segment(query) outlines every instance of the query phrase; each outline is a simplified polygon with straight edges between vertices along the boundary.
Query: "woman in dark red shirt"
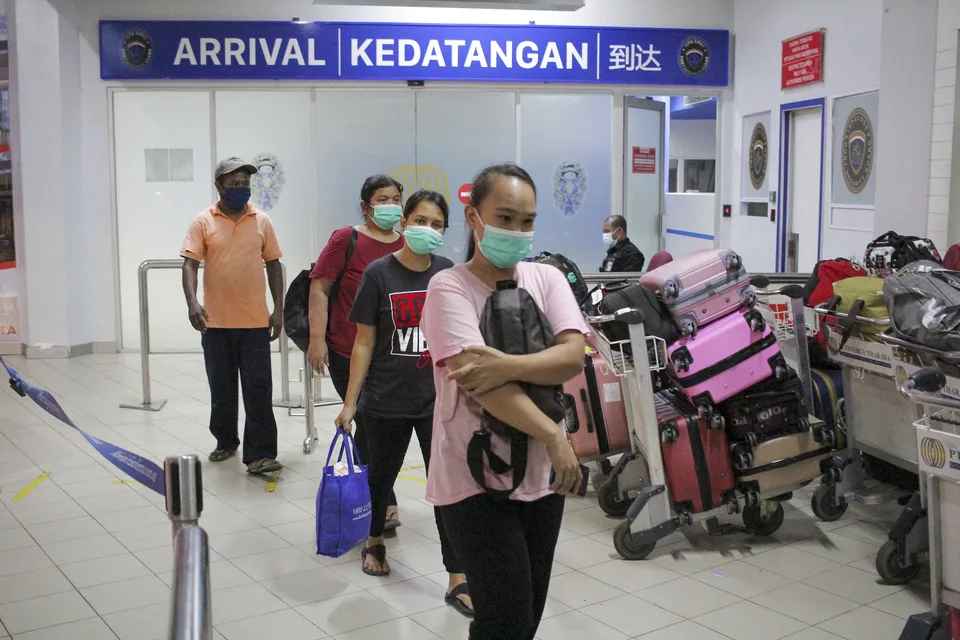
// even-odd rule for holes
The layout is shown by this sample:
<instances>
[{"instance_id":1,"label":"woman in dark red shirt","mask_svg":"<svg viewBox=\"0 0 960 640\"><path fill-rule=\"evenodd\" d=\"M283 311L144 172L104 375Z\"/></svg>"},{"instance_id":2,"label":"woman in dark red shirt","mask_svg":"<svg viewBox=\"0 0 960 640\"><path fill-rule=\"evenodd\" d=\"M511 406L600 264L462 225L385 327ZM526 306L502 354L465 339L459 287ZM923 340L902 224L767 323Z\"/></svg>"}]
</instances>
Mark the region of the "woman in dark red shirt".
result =
<instances>
[{"instance_id":1,"label":"woman in dark red shirt","mask_svg":"<svg viewBox=\"0 0 960 640\"><path fill-rule=\"evenodd\" d=\"M348 320L364 270L373 261L402 249L404 245L403 237L394 230L402 215L402 184L388 176L379 175L368 178L364 183L360 195L360 208L365 221L356 227L350 226L336 230L319 256L310 275L311 281L309 305L310 341L307 357L314 370L322 375L325 364L329 366L330 376L340 397L345 398L349 380L351 355L357 332L356 325ZM385 531L394 530L399 524L396 495L391 492ZM357 446L364 461L368 459L367 437L361 420L355 420Z\"/></svg>"}]
</instances>

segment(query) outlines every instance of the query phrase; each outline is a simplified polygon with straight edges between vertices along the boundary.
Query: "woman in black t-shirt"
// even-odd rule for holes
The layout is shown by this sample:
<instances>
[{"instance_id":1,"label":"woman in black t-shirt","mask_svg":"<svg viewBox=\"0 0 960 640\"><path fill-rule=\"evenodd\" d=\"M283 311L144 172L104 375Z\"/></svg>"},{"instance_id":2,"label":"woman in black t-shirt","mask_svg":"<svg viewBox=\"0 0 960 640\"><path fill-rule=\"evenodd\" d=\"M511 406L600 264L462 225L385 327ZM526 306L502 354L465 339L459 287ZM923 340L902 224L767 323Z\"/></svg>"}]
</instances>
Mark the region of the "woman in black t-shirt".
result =
<instances>
[{"instance_id":1,"label":"woman in black t-shirt","mask_svg":"<svg viewBox=\"0 0 960 640\"><path fill-rule=\"evenodd\" d=\"M352 353L349 384L336 425L350 431L356 413L362 416L363 428L367 430L369 477L372 517L368 543L362 554L363 572L373 576L387 576L390 571L383 542L383 532L390 492L402 467L412 434L416 432L425 465L429 469L435 391L432 362L419 326L428 283L433 275L454 265L451 260L431 253L441 246L450 215L444 196L431 191L420 191L410 196L404 209L401 224L405 241L401 249L371 263L365 271L349 318L358 328ZM464 577L439 517L435 512L444 565L449 575L449 586L445 601L467 617L473 613Z\"/></svg>"}]
</instances>

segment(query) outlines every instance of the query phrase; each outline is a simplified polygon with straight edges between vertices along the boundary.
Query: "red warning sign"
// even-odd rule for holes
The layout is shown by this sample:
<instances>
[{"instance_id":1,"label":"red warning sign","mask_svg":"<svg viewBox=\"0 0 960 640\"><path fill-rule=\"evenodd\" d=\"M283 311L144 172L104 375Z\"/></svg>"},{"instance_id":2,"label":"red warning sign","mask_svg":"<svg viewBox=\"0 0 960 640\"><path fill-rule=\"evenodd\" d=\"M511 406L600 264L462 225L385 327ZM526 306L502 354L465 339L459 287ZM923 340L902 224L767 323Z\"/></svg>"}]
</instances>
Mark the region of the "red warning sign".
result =
<instances>
[{"instance_id":1,"label":"red warning sign","mask_svg":"<svg viewBox=\"0 0 960 640\"><path fill-rule=\"evenodd\" d=\"M458 188L458 197L462 204L466 205L470 204L470 200L472 192L472 183L467 183Z\"/></svg>"}]
</instances>

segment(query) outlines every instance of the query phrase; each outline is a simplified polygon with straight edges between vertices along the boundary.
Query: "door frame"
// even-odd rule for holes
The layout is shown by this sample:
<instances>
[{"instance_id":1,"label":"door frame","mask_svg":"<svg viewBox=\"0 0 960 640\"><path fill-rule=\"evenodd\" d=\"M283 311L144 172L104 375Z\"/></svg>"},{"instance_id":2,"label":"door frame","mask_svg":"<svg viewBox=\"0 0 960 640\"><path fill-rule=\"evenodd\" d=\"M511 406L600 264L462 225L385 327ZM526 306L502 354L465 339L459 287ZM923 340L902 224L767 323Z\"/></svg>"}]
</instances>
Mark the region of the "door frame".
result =
<instances>
[{"instance_id":1,"label":"door frame","mask_svg":"<svg viewBox=\"0 0 960 640\"><path fill-rule=\"evenodd\" d=\"M621 103L623 112L622 119L621 143L622 155L620 168L621 182L621 195L620 210L624 215L627 201L627 168L632 162L631 149L627 142L629 115L631 108L635 108L658 112L660 116L660 138L658 163L659 167L661 184L658 193L659 197L657 214L658 230L658 251L663 251L665 244L664 205L667 176L668 165L664 162L667 158L666 139L666 103L656 100L645 98L640 98L633 95L625 95Z\"/></svg>"},{"instance_id":2,"label":"door frame","mask_svg":"<svg viewBox=\"0 0 960 640\"><path fill-rule=\"evenodd\" d=\"M823 225L824 191L825 132L826 110L826 97L781 104L780 109L780 148L778 174L779 180L776 255L776 272L784 272L786 267L786 242L789 232L787 225L789 218L789 201L790 137L793 112L811 108L819 108L821 121L820 134L820 153L817 260L821 260Z\"/></svg>"}]
</instances>

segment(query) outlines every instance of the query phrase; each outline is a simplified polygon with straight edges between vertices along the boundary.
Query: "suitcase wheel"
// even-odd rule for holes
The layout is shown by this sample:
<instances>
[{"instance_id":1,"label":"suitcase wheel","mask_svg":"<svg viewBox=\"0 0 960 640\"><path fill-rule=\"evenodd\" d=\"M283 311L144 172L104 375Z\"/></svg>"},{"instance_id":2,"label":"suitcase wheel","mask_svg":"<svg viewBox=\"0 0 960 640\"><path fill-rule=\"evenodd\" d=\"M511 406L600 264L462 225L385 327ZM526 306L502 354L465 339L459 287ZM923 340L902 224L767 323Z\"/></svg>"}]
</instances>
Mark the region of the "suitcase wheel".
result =
<instances>
[{"instance_id":1,"label":"suitcase wheel","mask_svg":"<svg viewBox=\"0 0 960 640\"><path fill-rule=\"evenodd\" d=\"M664 282L662 286L662 294L665 299L670 299L678 297L679 293L679 287L676 281L671 279Z\"/></svg>"},{"instance_id":2,"label":"suitcase wheel","mask_svg":"<svg viewBox=\"0 0 960 640\"><path fill-rule=\"evenodd\" d=\"M751 331L758 333L763 332L766 326L766 322L761 313L756 310L751 310L744 315L744 318L749 324Z\"/></svg>"},{"instance_id":3,"label":"suitcase wheel","mask_svg":"<svg viewBox=\"0 0 960 640\"><path fill-rule=\"evenodd\" d=\"M759 443L759 438L757 434L753 432L749 432L745 439L747 443L751 448L755 448Z\"/></svg>"},{"instance_id":4,"label":"suitcase wheel","mask_svg":"<svg viewBox=\"0 0 960 640\"><path fill-rule=\"evenodd\" d=\"M781 381L785 379L788 374L788 370L785 364L777 364L774 368L774 377L777 381Z\"/></svg>"},{"instance_id":5,"label":"suitcase wheel","mask_svg":"<svg viewBox=\"0 0 960 640\"><path fill-rule=\"evenodd\" d=\"M739 255L733 252L731 252L726 255L725 264L726 268L731 271L735 271L740 269L742 265L742 261Z\"/></svg>"},{"instance_id":6,"label":"suitcase wheel","mask_svg":"<svg viewBox=\"0 0 960 640\"><path fill-rule=\"evenodd\" d=\"M809 420L806 418L799 418L797 425L800 432L805 432L809 431L811 426Z\"/></svg>"},{"instance_id":7,"label":"suitcase wheel","mask_svg":"<svg viewBox=\"0 0 960 640\"><path fill-rule=\"evenodd\" d=\"M660 431L660 438L662 443L667 444L675 442L679 437L679 431L676 425L672 423L662 425Z\"/></svg>"},{"instance_id":8,"label":"suitcase wheel","mask_svg":"<svg viewBox=\"0 0 960 640\"><path fill-rule=\"evenodd\" d=\"M826 446L833 446L835 438L832 430L826 427L818 427L814 432L814 438L816 442Z\"/></svg>"},{"instance_id":9,"label":"suitcase wheel","mask_svg":"<svg viewBox=\"0 0 960 640\"><path fill-rule=\"evenodd\" d=\"M757 296L755 292L752 288L746 288L741 294L741 303L744 307L752 309L756 304L757 300Z\"/></svg>"},{"instance_id":10,"label":"suitcase wheel","mask_svg":"<svg viewBox=\"0 0 960 640\"><path fill-rule=\"evenodd\" d=\"M736 451L734 454L733 461L734 467L738 470L744 470L749 469L752 465L752 456L749 452L743 451Z\"/></svg>"},{"instance_id":11,"label":"suitcase wheel","mask_svg":"<svg viewBox=\"0 0 960 640\"><path fill-rule=\"evenodd\" d=\"M697 404L698 416L699 418L705 420L710 418L713 414L713 410L710 404L705 402L701 402Z\"/></svg>"},{"instance_id":12,"label":"suitcase wheel","mask_svg":"<svg viewBox=\"0 0 960 640\"><path fill-rule=\"evenodd\" d=\"M683 336L692 337L696 336L697 330L697 325L695 321L688 318L685 318L680 321L680 325L679 327Z\"/></svg>"},{"instance_id":13,"label":"suitcase wheel","mask_svg":"<svg viewBox=\"0 0 960 640\"><path fill-rule=\"evenodd\" d=\"M771 500L766 500L755 506L751 506L744 509L742 514L744 526L756 535L765 536L773 534L782 526L785 516L783 506L779 501Z\"/></svg>"},{"instance_id":14,"label":"suitcase wheel","mask_svg":"<svg viewBox=\"0 0 960 640\"><path fill-rule=\"evenodd\" d=\"M685 373L688 372L691 364L688 357L683 353L678 351L674 353L671 359L675 369L679 372Z\"/></svg>"},{"instance_id":15,"label":"suitcase wheel","mask_svg":"<svg viewBox=\"0 0 960 640\"><path fill-rule=\"evenodd\" d=\"M725 428L726 422L723 416L718 414L711 417L709 425L711 429L716 430L722 430Z\"/></svg>"}]
</instances>

